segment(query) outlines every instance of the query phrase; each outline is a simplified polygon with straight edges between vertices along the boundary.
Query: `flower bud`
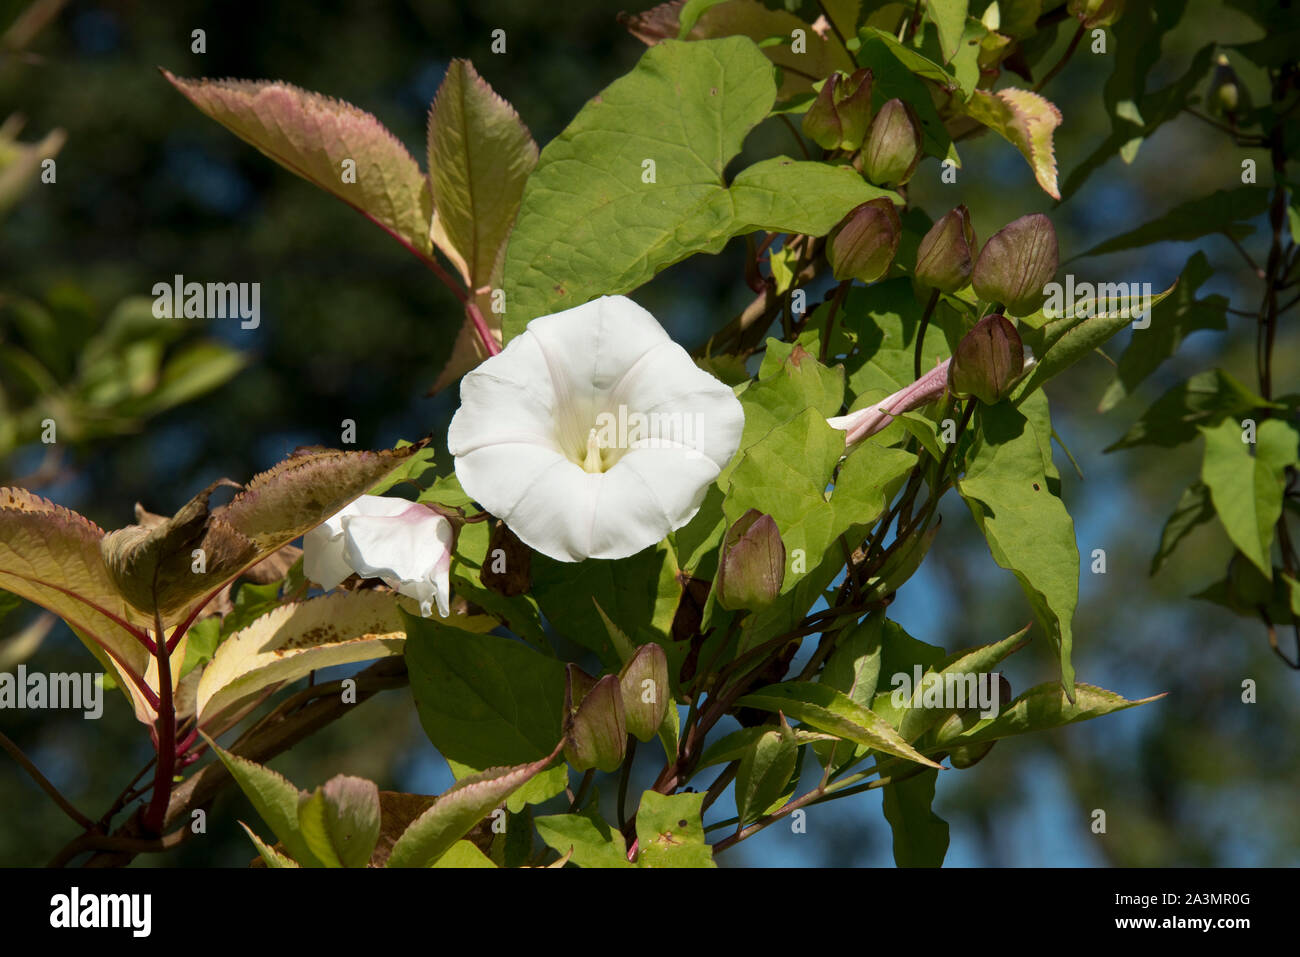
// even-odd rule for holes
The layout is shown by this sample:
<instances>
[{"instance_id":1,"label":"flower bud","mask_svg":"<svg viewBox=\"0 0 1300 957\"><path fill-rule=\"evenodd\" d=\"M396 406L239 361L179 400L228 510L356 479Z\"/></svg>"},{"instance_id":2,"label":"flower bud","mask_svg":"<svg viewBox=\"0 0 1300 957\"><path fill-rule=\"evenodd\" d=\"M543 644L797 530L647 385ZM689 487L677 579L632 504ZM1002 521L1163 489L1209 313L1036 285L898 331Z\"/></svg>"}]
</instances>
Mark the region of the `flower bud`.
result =
<instances>
[{"instance_id":1,"label":"flower bud","mask_svg":"<svg viewBox=\"0 0 1300 957\"><path fill-rule=\"evenodd\" d=\"M955 393L974 396L985 404L994 404L1006 396L1024 369L1023 344L1014 326L1003 315L993 314L983 318L966 335L958 345L949 368L949 390Z\"/></svg>"},{"instance_id":2,"label":"flower bud","mask_svg":"<svg viewBox=\"0 0 1300 957\"><path fill-rule=\"evenodd\" d=\"M1068 7L1068 14L1079 20L1085 29L1090 29L1101 26L1108 26L1115 22L1122 15L1126 0L1070 0Z\"/></svg>"},{"instance_id":3,"label":"flower bud","mask_svg":"<svg viewBox=\"0 0 1300 957\"><path fill-rule=\"evenodd\" d=\"M922 156L922 135L919 121L911 107L898 98L885 102L871 124L863 156L863 171L869 181L881 186L894 186L906 183L915 170Z\"/></svg>"},{"instance_id":4,"label":"flower bud","mask_svg":"<svg viewBox=\"0 0 1300 957\"><path fill-rule=\"evenodd\" d=\"M839 280L854 279L869 283L878 279L888 271L898 247L901 233L901 221L892 203L884 197L860 205L848 214L828 240L828 254L835 278Z\"/></svg>"},{"instance_id":5,"label":"flower bud","mask_svg":"<svg viewBox=\"0 0 1300 957\"><path fill-rule=\"evenodd\" d=\"M935 223L921 241L918 250L915 274L918 281L946 293L953 293L965 287L969 282L977 249L977 242L967 207L959 205Z\"/></svg>"},{"instance_id":6,"label":"flower bud","mask_svg":"<svg viewBox=\"0 0 1300 957\"><path fill-rule=\"evenodd\" d=\"M804 133L825 149L845 149L854 152L862 146L871 120L872 73L870 69L861 69L848 76L836 73L827 78L813 104L805 114L802 125Z\"/></svg>"},{"instance_id":7,"label":"flower bud","mask_svg":"<svg viewBox=\"0 0 1300 957\"><path fill-rule=\"evenodd\" d=\"M654 641L640 646L620 672L620 685L628 732L640 741L647 742L656 735L670 704L670 690L667 659L663 648Z\"/></svg>"},{"instance_id":8,"label":"flower bud","mask_svg":"<svg viewBox=\"0 0 1300 957\"><path fill-rule=\"evenodd\" d=\"M1056 273L1060 260L1055 230L1049 219L1041 214L1031 214L1013 221L989 239L978 256L972 275L972 280L976 294L984 300L1003 304L1006 312L1015 316L1027 316L1040 308L1046 297L1044 288Z\"/></svg>"},{"instance_id":9,"label":"flower bud","mask_svg":"<svg viewBox=\"0 0 1300 957\"><path fill-rule=\"evenodd\" d=\"M1217 59L1205 100L1209 111L1212 115L1233 117L1239 111L1244 112L1250 109L1250 103L1242 103L1244 90L1227 56L1220 53Z\"/></svg>"},{"instance_id":10,"label":"flower bud","mask_svg":"<svg viewBox=\"0 0 1300 957\"><path fill-rule=\"evenodd\" d=\"M626 720L620 683L615 675L607 675L592 684L592 678L574 665L568 665L569 682L566 691L567 724L564 748L566 760L576 770L580 772L595 768L608 773L621 765L626 753ZM577 693L585 687L589 688L584 695Z\"/></svg>"},{"instance_id":11,"label":"flower bud","mask_svg":"<svg viewBox=\"0 0 1300 957\"><path fill-rule=\"evenodd\" d=\"M784 581L786 558L785 548L776 524L772 517L751 508L730 527L724 540L716 582L718 604L729 610L747 609L756 610L769 606L779 594Z\"/></svg>"}]
</instances>

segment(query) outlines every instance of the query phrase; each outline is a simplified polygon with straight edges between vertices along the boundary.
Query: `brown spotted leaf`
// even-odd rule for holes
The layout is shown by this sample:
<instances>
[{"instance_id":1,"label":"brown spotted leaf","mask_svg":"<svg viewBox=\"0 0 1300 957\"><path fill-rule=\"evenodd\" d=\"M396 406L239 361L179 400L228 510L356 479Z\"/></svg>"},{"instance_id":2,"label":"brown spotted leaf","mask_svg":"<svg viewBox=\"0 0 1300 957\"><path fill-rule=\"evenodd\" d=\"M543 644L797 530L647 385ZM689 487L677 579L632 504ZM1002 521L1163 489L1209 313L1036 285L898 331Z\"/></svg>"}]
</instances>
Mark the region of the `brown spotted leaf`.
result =
<instances>
[{"instance_id":1,"label":"brown spotted leaf","mask_svg":"<svg viewBox=\"0 0 1300 957\"><path fill-rule=\"evenodd\" d=\"M235 484L220 479L195 496L170 519L136 511L145 521L107 534L100 543L104 561L117 588L140 613L151 617L155 609L168 623L198 595L212 592L260 554L252 542L223 523L210 521L209 498L219 486Z\"/></svg>"},{"instance_id":2,"label":"brown spotted leaf","mask_svg":"<svg viewBox=\"0 0 1300 957\"><path fill-rule=\"evenodd\" d=\"M254 543L264 556L315 527L371 488L405 460L426 445L426 440L397 449L354 452L315 448L302 450L250 481L232 501L212 513L213 520L222 522Z\"/></svg>"},{"instance_id":3,"label":"brown spotted leaf","mask_svg":"<svg viewBox=\"0 0 1300 957\"><path fill-rule=\"evenodd\" d=\"M202 722L268 687L301 677L320 668L400 654L406 640L396 602L391 594L372 590L337 592L303 602L278 607L222 642L199 682L197 709Z\"/></svg>"}]
</instances>

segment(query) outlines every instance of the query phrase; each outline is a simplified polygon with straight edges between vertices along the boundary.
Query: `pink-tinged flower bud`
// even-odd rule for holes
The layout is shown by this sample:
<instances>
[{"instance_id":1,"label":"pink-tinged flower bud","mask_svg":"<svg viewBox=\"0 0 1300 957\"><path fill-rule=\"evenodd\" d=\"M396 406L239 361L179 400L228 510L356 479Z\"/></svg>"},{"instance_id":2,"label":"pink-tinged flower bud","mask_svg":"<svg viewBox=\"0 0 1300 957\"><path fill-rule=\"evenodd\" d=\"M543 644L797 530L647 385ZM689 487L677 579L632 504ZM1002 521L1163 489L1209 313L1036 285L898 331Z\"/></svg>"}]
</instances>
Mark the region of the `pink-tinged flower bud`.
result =
<instances>
[{"instance_id":1,"label":"pink-tinged flower bud","mask_svg":"<svg viewBox=\"0 0 1300 957\"><path fill-rule=\"evenodd\" d=\"M724 540L716 582L718 604L729 610L758 610L771 604L780 593L784 581L786 561L785 547L773 517L750 508L729 529Z\"/></svg>"},{"instance_id":2,"label":"pink-tinged flower bud","mask_svg":"<svg viewBox=\"0 0 1300 957\"><path fill-rule=\"evenodd\" d=\"M870 182L883 186L902 185L910 179L922 156L922 134L919 121L911 106L896 98L886 102L872 121L863 155L863 171Z\"/></svg>"},{"instance_id":3,"label":"pink-tinged flower bud","mask_svg":"<svg viewBox=\"0 0 1300 957\"><path fill-rule=\"evenodd\" d=\"M828 242L828 255L835 278L839 280L854 279L869 283L880 278L888 271L898 247L901 234L901 224L898 214L890 200L881 198L860 205L850 212L831 235Z\"/></svg>"},{"instance_id":4,"label":"pink-tinged flower bud","mask_svg":"<svg viewBox=\"0 0 1300 957\"><path fill-rule=\"evenodd\" d=\"M850 75L839 84L839 96L836 106L842 129L840 148L851 151L857 151L865 142L872 118L872 87L873 75L871 69L863 68Z\"/></svg>"},{"instance_id":5,"label":"pink-tinged flower bud","mask_svg":"<svg viewBox=\"0 0 1300 957\"><path fill-rule=\"evenodd\" d=\"M871 120L872 71L864 68L848 76L836 73L827 78L813 104L805 114L802 125L804 133L825 149L841 149L856 151L864 142Z\"/></svg>"},{"instance_id":6,"label":"pink-tinged flower bud","mask_svg":"<svg viewBox=\"0 0 1300 957\"><path fill-rule=\"evenodd\" d=\"M1031 214L1013 221L991 237L980 252L973 271L972 280L976 294L986 301L1002 304L1008 314L1015 316L1030 315L1041 307L1046 298L1044 287L1053 279L1059 264L1059 253L1056 233L1050 220L1044 214Z\"/></svg>"},{"instance_id":7,"label":"pink-tinged flower bud","mask_svg":"<svg viewBox=\"0 0 1300 957\"><path fill-rule=\"evenodd\" d=\"M949 368L949 390L960 395L972 395L985 404L994 404L1006 396L1024 369L1024 351L1021 339L1012 323L1001 315L995 314L982 318L959 343Z\"/></svg>"},{"instance_id":8,"label":"pink-tinged flower bud","mask_svg":"<svg viewBox=\"0 0 1300 957\"><path fill-rule=\"evenodd\" d=\"M953 293L963 288L969 283L977 250L976 238L967 208L963 205L959 205L935 223L919 243L915 274L918 281L946 293Z\"/></svg>"},{"instance_id":9,"label":"pink-tinged flower bud","mask_svg":"<svg viewBox=\"0 0 1300 957\"><path fill-rule=\"evenodd\" d=\"M647 742L656 735L670 704L671 692L666 654L658 643L650 642L639 647L634 655L625 665L620 674L620 685L628 732L640 741Z\"/></svg>"},{"instance_id":10,"label":"pink-tinged flower bud","mask_svg":"<svg viewBox=\"0 0 1300 957\"><path fill-rule=\"evenodd\" d=\"M825 81L813 104L804 115L802 123L803 133L824 149L838 149L842 136L842 125L836 109L834 96L840 80L840 74L834 72Z\"/></svg>"},{"instance_id":11,"label":"pink-tinged flower bud","mask_svg":"<svg viewBox=\"0 0 1300 957\"><path fill-rule=\"evenodd\" d=\"M620 683L617 676L607 675L596 681L571 663L568 667L568 686L566 690L566 719L564 753L569 764L576 770L582 772L594 767L605 772L613 771L621 765L626 753L626 720ZM579 694L585 688L585 694Z\"/></svg>"}]
</instances>

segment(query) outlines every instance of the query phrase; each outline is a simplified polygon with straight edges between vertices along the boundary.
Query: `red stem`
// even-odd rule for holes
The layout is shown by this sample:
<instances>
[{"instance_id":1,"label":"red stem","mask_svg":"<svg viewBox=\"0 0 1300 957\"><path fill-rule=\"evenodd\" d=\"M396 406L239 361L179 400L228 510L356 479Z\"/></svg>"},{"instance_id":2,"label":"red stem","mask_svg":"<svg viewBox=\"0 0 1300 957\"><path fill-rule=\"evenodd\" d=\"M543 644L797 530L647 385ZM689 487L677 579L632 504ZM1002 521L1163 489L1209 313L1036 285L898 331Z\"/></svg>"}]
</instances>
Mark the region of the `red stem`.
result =
<instances>
[{"instance_id":1,"label":"red stem","mask_svg":"<svg viewBox=\"0 0 1300 957\"><path fill-rule=\"evenodd\" d=\"M159 703L157 707L158 716L156 723L158 761L155 776L152 796L144 818L144 826L151 834L162 835L176 764L176 724L168 641L162 640L163 630L160 616L155 614L156 633L159 639L155 641L159 680Z\"/></svg>"}]
</instances>

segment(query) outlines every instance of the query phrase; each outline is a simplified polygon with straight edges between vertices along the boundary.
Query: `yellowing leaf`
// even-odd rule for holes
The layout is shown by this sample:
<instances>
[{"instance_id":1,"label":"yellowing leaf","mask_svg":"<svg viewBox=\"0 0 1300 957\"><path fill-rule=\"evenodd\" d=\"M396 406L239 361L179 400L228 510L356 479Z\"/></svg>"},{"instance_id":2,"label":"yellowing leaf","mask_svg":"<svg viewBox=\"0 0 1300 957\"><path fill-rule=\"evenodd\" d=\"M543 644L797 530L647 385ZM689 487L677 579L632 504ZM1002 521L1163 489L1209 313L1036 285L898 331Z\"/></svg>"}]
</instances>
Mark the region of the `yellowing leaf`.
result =
<instances>
[{"instance_id":1,"label":"yellowing leaf","mask_svg":"<svg viewBox=\"0 0 1300 957\"><path fill-rule=\"evenodd\" d=\"M513 767L490 769L463 779L439 797L433 806L416 819L396 842L388 859L388 867L427 867L436 864L473 826L546 767L560 753L558 744L552 753L534 762Z\"/></svg>"},{"instance_id":2,"label":"yellowing leaf","mask_svg":"<svg viewBox=\"0 0 1300 957\"><path fill-rule=\"evenodd\" d=\"M1057 167L1053 149L1053 132L1063 119L1055 105L1037 93L1015 88L1009 88L993 93L978 89L964 107L967 115L995 131L1019 150L1029 163L1039 185L1053 198L1060 199L1057 181Z\"/></svg>"},{"instance_id":3,"label":"yellowing leaf","mask_svg":"<svg viewBox=\"0 0 1300 957\"><path fill-rule=\"evenodd\" d=\"M99 552L104 530L78 514L21 489L0 488L0 588L41 605L64 619L103 660L118 660L128 672L140 678L149 653L137 637L149 627L150 619L130 606L117 589Z\"/></svg>"},{"instance_id":4,"label":"yellowing leaf","mask_svg":"<svg viewBox=\"0 0 1300 957\"><path fill-rule=\"evenodd\" d=\"M198 687L198 714L203 722L267 687L301 677L319 668L400 654L406 639L394 595L377 591L338 592L274 609L223 642L204 671Z\"/></svg>"}]
</instances>

